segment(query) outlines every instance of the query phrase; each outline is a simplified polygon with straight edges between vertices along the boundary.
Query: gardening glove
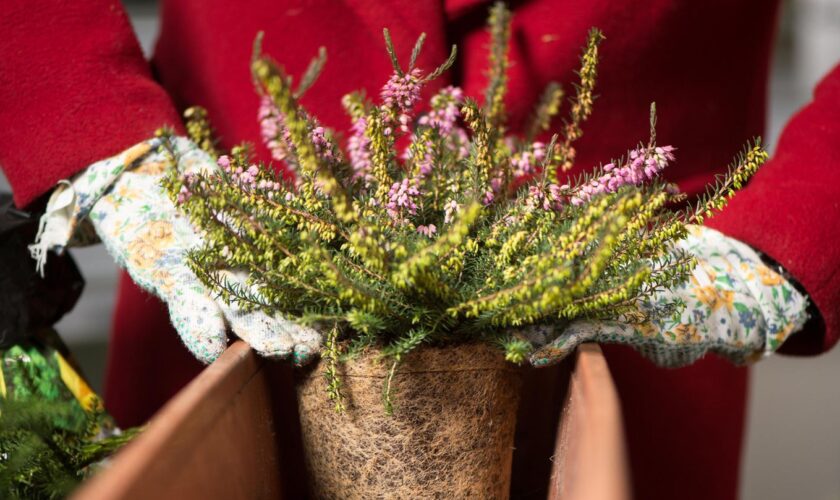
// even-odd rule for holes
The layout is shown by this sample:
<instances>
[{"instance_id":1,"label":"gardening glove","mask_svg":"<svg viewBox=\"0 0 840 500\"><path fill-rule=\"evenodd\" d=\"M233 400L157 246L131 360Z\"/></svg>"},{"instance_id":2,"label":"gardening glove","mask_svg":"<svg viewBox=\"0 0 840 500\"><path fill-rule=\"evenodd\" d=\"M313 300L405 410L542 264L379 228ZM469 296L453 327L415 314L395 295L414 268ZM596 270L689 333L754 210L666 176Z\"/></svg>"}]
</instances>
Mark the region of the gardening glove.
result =
<instances>
[{"instance_id":1,"label":"gardening glove","mask_svg":"<svg viewBox=\"0 0 840 500\"><path fill-rule=\"evenodd\" d=\"M167 304L173 325L189 350L201 361L209 364L220 355L227 345L226 326L262 356L273 358L292 358L296 364L306 363L319 351L323 337L314 329L298 325L278 315L270 316L260 312L246 311L211 295L186 263L187 251L202 245L202 240L186 218L180 214L160 184L169 160L160 149L161 139L153 139L139 144L114 157L93 164L71 181L62 181L50 199L37 239L30 249L41 270L48 250L61 251L69 244L89 243L95 233L119 265L124 268L138 285L162 299ZM181 174L218 168L210 156L184 137L172 141ZM226 271L224 279L240 286L247 286L244 272Z\"/></svg>"},{"instance_id":2,"label":"gardening glove","mask_svg":"<svg viewBox=\"0 0 840 500\"><path fill-rule=\"evenodd\" d=\"M755 250L712 229L700 226L689 226L689 236L676 246L696 256L697 264L688 282L674 289L659 292L639 306L642 312L652 312L674 303L685 303L674 314L635 325L628 317L623 321L577 320L566 326L555 339L545 330L529 332L530 340L540 347L529 357L533 365L538 366L553 364L564 358L583 342L628 344L660 366L675 367L690 364L709 352L714 352L742 365L773 353L791 334L801 329L807 320L808 299L783 277L765 265Z\"/></svg>"}]
</instances>

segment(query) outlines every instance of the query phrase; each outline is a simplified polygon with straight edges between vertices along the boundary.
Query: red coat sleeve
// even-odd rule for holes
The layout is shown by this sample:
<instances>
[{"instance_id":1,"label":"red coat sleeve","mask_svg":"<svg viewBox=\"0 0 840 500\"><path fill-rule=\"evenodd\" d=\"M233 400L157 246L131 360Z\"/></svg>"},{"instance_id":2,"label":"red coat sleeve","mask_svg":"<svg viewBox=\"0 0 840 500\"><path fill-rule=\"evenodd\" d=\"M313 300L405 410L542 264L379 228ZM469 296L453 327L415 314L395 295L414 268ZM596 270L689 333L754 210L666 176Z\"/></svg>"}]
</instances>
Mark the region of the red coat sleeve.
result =
<instances>
[{"instance_id":1,"label":"red coat sleeve","mask_svg":"<svg viewBox=\"0 0 840 500\"><path fill-rule=\"evenodd\" d=\"M165 91L155 83L119 0L3 0L0 4L0 146L0 164L11 184L17 206L27 205L56 184L94 162L112 155L151 136L156 129L167 124L175 127L181 122Z\"/></svg>"},{"instance_id":2,"label":"red coat sleeve","mask_svg":"<svg viewBox=\"0 0 840 500\"><path fill-rule=\"evenodd\" d=\"M810 321L805 330L792 336L782 347L782 352L797 354L815 354L829 349L836 343L840 334L840 66L836 66L816 88L813 101L797 113L784 129L773 157L756 175L749 185L734 197L728 207L709 221L709 225L760 250L780 264L802 285L822 316Z\"/></svg>"}]
</instances>

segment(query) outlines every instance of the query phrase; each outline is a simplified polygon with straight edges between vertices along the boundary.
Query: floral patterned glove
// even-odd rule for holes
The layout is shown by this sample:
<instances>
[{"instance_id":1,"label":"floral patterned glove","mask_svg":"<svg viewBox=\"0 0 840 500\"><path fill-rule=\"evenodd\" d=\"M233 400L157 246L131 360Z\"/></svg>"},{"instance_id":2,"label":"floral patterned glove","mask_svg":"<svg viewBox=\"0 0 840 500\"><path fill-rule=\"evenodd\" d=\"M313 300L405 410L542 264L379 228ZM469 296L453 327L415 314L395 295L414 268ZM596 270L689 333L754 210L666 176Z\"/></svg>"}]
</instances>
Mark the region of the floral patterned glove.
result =
<instances>
[{"instance_id":1,"label":"floral patterned glove","mask_svg":"<svg viewBox=\"0 0 840 500\"><path fill-rule=\"evenodd\" d=\"M551 332L532 330L524 336L540 347L530 357L532 364L539 366L552 364L568 356L581 342L617 343L630 345L660 366L675 367L690 364L709 352L715 352L738 364L749 362L773 353L791 334L801 329L807 320L808 300L785 279L765 265L758 254L745 244L706 227L691 226L688 237L677 245L696 256L698 263L688 283L676 289L662 292L640 306L644 310L652 310L665 304L680 301L686 306L669 317L641 324L627 322L578 320L571 323L555 338L549 342Z\"/></svg>"},{"instance_id":2,"label":"floral patterned glove","mask_svg":"<svg viewBox=\"0 0 840 500\"><path fill-rule=\"evenodd\" d=\"M168 161L158 150L159 141L154 139L137 145L116 156L92 165L70 182L64 180L51 197L38 240L30 249L41 266L48 250L60 251L75 238L90 242L90 231L84 229L84 221L89 220L95 232L119 265L125 268L135 282L167 303L173 325L190 351L203 362L210 363L218 357L227 345L226 324L262 356L277 358L292 357L295 363L302 364L310 360L320 349L323 339L317 331L296 324L279 316L269 316L263 313L243 311L211 296L186 264L186 251L201 245L201 239L184 216L180 215L160 184ZM189 140L180 137L174 143L182 173L216 168L215 162ZM241 273L230 271L225 278L244 286L245 280Z\"/></svg>"}]
</instances>

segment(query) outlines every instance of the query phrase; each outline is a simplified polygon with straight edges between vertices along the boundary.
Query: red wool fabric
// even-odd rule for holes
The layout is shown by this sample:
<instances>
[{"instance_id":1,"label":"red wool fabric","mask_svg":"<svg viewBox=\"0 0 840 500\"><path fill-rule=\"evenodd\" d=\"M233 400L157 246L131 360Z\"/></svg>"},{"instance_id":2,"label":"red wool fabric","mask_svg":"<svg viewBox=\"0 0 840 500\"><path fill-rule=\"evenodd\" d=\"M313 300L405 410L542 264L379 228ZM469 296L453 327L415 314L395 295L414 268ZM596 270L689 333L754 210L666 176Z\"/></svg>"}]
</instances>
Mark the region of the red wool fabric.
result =
<instances>
[{"instance_id":1,"label":"red wool fabric","mask_svg":"<svg viewBox=\"0 0 840 500\"><path fill-rule=\"evenodd\" d=\"M194 0L163 0L161 36L154 57L155 78L144 60L120 6L116 0L5 0L0 9L0 160L20 206L27 205L85 166L147 138L159 125L178 125L178 110L194 104L205 106L226 147L244 140L258 143L257 105L247 65L255 33L265 31L264 49L297 76L322 44L328 49L329 61L320 81L302 101L326 125L345 131L350 125L339 104L342 94L360 88L375 97L391 71L380 30L389 26L401 56L406 57L420 32L429 34L419 65L428 70L445 59L451 42L460 46L455 69L427 90L426 96L448 82L461 85L468 95L480 96L484 85L488 39L484 26L489 2L477 0L417 1L330 0L213 2ZM588 29L594 25L604 30L596 109L579 144L576 172L621 154L647 137L649 103L656 100L659 113L659 143L676 145L678 160L665 174L693 195L720 172L747 140L764 132L768 66L778 4L761 0L654 0L643 2L533 0L515 3L508 105L514 130L521 126L546 82L571 82ZM710 225L757 248L783 265L807 290L823 317L795 336L782 349L812 355L828 349L837 341L840 247L832 243L840 232L840 67L818 87L814 99L786 128L773 159ZM712 356L681 370L658 369L626 347L604 348L622 400L635 493L638 498L732 498L736 497L748 372ZM122 278L110 347L106 405L122 425L140 424L200 370L169 325L165 306Z\"/></svg>"}]
</instances>

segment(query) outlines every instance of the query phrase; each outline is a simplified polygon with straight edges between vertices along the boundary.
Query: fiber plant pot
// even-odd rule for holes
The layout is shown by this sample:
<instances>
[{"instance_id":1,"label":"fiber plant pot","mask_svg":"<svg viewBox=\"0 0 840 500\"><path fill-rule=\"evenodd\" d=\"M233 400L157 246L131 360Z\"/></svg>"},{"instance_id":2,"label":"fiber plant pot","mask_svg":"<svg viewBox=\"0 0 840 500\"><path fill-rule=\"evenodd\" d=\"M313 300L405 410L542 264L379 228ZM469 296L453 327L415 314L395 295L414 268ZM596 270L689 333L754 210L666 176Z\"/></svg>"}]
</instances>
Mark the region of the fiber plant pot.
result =
<instances>
[{"instance_id":1,"label":"fiber plant pot","mask_svg":"<svg viewBox=\"0 0 840 500\"><path fill-rule=\"evenodd\" d=\"M505 360L497 348L480 343L451 347L421 347L404 357L392 381L393 414L387 415L381 398L391 363L378 361L376 353L369 353L339 366L346 409L343 414L337 413L327 395L325 378L326 362L322 361L312 369L300 373L297 388L305 459L312 494L317 498L342 499L365 498L470 498L503 499L508 497L516 416L521 383L519 370Z\"/></svg>"}]
</instances>

